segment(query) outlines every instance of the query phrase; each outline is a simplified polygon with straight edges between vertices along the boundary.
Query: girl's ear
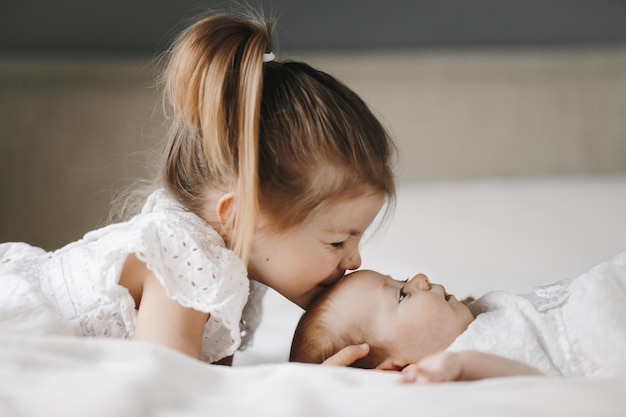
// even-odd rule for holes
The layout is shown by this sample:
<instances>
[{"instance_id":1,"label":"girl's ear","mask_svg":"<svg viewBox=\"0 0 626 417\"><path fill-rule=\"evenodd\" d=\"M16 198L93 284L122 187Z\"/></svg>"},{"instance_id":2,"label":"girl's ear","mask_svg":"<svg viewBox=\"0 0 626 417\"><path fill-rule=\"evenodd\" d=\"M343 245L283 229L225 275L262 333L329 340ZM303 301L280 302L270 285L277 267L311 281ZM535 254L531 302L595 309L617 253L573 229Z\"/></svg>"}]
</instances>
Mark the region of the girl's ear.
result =
<instances>
[{"instance_id":1,"label":"girl's ear","mask_svg":"<svg viewBox=\"0 0 626 417\"><path fill-rule=\"evenodd\" d=\"M223 231L229 238L232 233L233 229L233 220L232 213L235 195L234 192L230 192L223 195L218 201L216 205L216 210L220 225Z\"/></svg>"},{"instance_id":2,"label":"girl's ear","mask_svg":"<svg viewBox=\"0 0 626 417\"><path fill-rule=\"evenodd\" d=\"M390 357L385 359L378 365L374 368L378 370L393 371L401 371L409 364L405 361L398 360Z\"/></svg>"}]
</instances>

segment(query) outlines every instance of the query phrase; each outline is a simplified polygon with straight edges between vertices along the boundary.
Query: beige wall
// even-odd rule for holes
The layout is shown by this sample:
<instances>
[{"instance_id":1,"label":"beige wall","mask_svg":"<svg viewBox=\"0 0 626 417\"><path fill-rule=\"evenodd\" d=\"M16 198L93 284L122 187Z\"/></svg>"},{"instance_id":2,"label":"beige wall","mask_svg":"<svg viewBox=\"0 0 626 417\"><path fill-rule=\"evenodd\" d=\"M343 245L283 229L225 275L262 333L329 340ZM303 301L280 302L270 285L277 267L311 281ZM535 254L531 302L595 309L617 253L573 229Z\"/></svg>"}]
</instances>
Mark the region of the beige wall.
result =
<instances>
[{"instance_id":1,"label":"beige wall","mask_svg":"<svg viewBox=\"0 0 626 417\"><path fill-rule=\"evenodd\" d=\"M315 56L306 58L347 81L384 118L397 139L402 152L399 173L402 180L410 181L489 177L503 177L586 174L597 174L626 171L626 48L602 50L542 50L439 53L387 54L340 57Z\"/></svg>"},{"instance_id":2,"label":"beige wall","mask_svg":"<svg viewBox=\"0 0 626 417\"><path fill-rule=\"evenodd\" d=\"M403 181L427 181L483 178L626 173L626 46L620 48L585 50L465 51L330 55L309 55L300 57L340 78L359 93L387 124L400 145L399 178ZM144 171L142 151L157 149L162 132L160 104L150 64L142 61L0 61L0 241L15 240L25 241L51 249L77 238L90 229L105 222L113 192Z\"/></svg>"},{"instance_id":3,"label":"beige wall","mask_svg":"<svg viewBox=\"0 0 626 417\"><path fill-rule=\"evenodd\" d=\"M127 183L129 177L136 176L143 171L141 156L135 153L150 148L159 136L157 132L161 122L160 110L151 75L141 62L1 62L0 67L0 193L2 199L0 207L0 241L17 240L52 248L81 237L88 230L104 223L108 216L109 203L115 190Z\"/></svg>"}]
</instances>

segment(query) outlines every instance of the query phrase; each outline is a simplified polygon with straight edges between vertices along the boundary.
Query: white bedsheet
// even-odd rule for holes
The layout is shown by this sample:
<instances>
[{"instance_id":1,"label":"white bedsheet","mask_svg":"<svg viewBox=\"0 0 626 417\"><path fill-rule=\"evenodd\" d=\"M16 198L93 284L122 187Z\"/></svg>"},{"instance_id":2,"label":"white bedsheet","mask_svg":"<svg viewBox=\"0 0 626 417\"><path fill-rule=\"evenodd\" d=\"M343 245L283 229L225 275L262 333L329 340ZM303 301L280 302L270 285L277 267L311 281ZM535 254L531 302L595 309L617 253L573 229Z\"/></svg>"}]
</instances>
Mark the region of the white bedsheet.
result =
<instances>
[{"instance_id":1,"label":"white bedsheet","mask_svg":"<svg viewBox=\"0 0 626 417\"><path fill-rule=\"evenodd\" d=\"M266 315L252 348L236 356L234 368L207 365L161 347L130 341L68 338L12 338L0 334L0 416L345 416L416 415L439 416L626 416L626 375L605 379L521 377L434 385L401 385L393 373L286 363L292 331L301 311L271 291L265 301ZM493 288L522 293L539 284L583 273L592 266L626 250L626 176L608 177L466 182L405 185L401 187L396 214L390 223L370 240L363 250L363 267L377 269L404 278L415 272L424 272L458 296L479 295Z\"/></svg>"},{"instance_id":2,"label":"white bedsheet","mask_svg":"<svg viewBox=\"0 0 626 417\"><path fill-rule=\"evenodd\" d=\"M288 363L259 365L231 368L206 365L173 351L151 345L114 340L58 338L36 339L4 341L0 347L2 395L0 399L0 416L87 416L91 417L188 416L380 416L392 413L399 416L425 415L430 417L458 415L473 416L523 417L547 415L554 416L623 416L625 409L626 378L597 379L520 377L465 383L453 383L434 385L401 385L394 374L383 372Z\"/></svg>"}]
</instances>

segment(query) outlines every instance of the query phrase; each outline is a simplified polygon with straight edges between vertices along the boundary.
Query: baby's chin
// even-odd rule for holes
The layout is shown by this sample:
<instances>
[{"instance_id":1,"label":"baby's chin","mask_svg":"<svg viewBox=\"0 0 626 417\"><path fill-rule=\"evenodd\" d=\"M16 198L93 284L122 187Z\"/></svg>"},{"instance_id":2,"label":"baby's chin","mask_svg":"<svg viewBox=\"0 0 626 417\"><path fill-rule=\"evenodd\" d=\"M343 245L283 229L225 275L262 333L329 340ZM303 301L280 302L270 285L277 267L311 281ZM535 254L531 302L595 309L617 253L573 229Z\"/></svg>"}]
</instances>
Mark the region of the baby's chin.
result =
<instances>
[{"instance_id":1,"label":"baby's chin","mask_svg":"<svg viewBox=\"0 0 626 417\"><path fill-rule=\"evenodd\" d=\"M450 298L446 300L451 304L452 308L456 310L456 314L461 317L461 321L465 323L465 325L462 330L463 332L474 319L473 315L465 300L459 301L455 296L450 294L449 296Z\"/></svg>"},{"instance_id":2,"label":"baby's chin","mask_svg":"<svg viewBox=\"0 0 626 417\"><path fill-rule=\"evenodd\" d=\"M465 310L466 318L466 323L461 332L461 333L465 332L470 325L475 319L470 309L465 305L463 305Z\"/></svg>"}]
</instances>

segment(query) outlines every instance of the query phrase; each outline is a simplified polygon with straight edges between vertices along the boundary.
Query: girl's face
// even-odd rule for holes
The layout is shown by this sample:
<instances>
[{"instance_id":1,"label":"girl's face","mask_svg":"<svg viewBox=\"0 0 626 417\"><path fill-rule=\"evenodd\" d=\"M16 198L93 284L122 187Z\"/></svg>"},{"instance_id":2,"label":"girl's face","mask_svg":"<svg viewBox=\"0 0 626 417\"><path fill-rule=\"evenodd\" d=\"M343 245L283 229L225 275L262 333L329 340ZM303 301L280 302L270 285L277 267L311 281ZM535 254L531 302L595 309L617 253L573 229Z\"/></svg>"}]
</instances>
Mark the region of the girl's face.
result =
<instances>
[{"instance_id":1,"label":"girl's face","mask_svg":"<svg viewBox=\"0 0 626 417\"><path fill-rule=\"evenodd\" d=\"M360 266L359 242L367 228L372 222L384 204L384 197L380 195L370 195L340 202L330 206L327 210L321 210L300 226L284 232L273 232L268 225L267 219L261 218L255 236L248 265L250 278L269 286L302 308L306 308L312 299L325 288L343 276L346 270L353 270Z\"/></svg>"},{"instance_id":2,"label":"girl's face","mask_svg":"<svg viewBox=\"0 0 626 417\"><path fill-rule=\"evenodd\" d=\"M373 271L361 270L348 275L344 279L336 288L331 300L333 319L337 318L337 325L343 329L359 327L365 329L367 333L365 342L376 343L387 347L391 357L378 367L385 369L400 369L409 363L415 363L427 355L445 349L464 331L474 318L467 306L446 291L442 285L432 284L425 275L419 274L406 281L400 281Z\"/></svg>"}]
</instances>

